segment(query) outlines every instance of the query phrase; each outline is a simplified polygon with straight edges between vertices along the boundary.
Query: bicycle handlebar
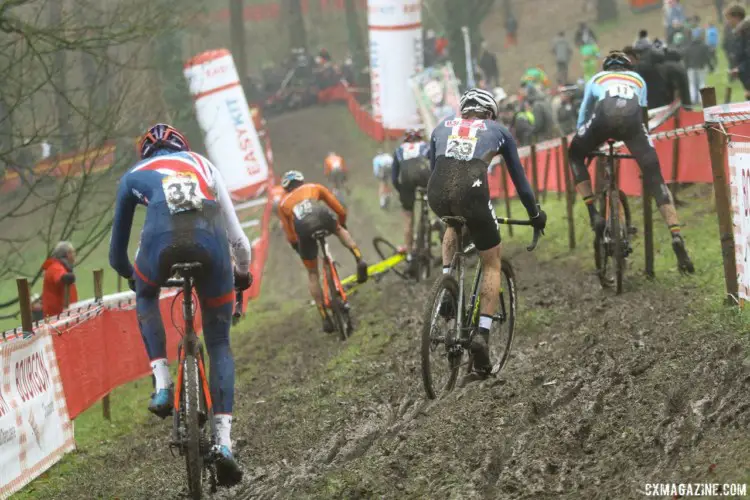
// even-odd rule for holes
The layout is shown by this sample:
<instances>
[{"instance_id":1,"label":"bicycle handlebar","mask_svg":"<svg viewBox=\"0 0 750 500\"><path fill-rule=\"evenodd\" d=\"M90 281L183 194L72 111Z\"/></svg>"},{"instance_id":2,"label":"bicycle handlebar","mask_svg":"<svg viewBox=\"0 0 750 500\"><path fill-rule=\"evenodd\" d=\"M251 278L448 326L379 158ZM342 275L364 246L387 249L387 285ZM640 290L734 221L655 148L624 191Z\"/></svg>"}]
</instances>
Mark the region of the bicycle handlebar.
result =
<instances>
[{"instance_id":1,"label":"bicycle handlebar","mask_svg":"<svg viewBox=\"0 0 750 500\"><path fill-rule=\"evenodd\" d=\"M499 224L509 225L526 226L532 226L531 220L522 220L512 219L501 217L496 218L496 220ZM543 234L541 230L535 228L534 231L532 242L528 247L527 245L527 251L531 252L535 249L538 243L540 236Z\"/></svg>"}]
</instances>

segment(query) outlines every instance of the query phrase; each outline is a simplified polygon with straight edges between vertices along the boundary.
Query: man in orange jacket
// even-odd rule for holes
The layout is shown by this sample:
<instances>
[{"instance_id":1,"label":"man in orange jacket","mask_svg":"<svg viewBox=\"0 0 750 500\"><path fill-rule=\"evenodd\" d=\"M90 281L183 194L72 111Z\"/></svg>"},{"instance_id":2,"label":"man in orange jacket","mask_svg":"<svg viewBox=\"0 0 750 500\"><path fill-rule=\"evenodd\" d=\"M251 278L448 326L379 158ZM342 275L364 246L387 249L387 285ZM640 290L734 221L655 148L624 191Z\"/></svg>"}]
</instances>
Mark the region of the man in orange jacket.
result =
<instances>
[{"instance_id":1,"label":"man in orange jacket","mask_svg":"<svg viewBox=\"0 0 750 500\"><path fill-rule=\"evenodd\" d=\"M42 300L43 315L46 317L61 314L66 306L66 287L68 287L68 304L77 302L78 298L73 269L76 257L75 249L70 242L62 241L57 244L49 258L43 263L42 267L44 274Z\"/></svg>"},{"instance_id":2,"label":"man in orange jacket","mask_svg":"<svg viewBox=\"0 0 750 500\"><path fill-rule=\"evenodd\" d=\"M279 214L287 239L303 261L308 273L310 292L315 301L323 322L323 330L328 333L334 332L334 324L326 312L324 305L323 292L320 286L318 268L318 247L313 235L317 231L324 230L337 236L343 245L351 251L357 263L357 279L361 283L367 280L367 265L362 258L360 251L350 234L344 226L346 222L346 210L329 190L320 184L305 183L303 173L296 171L289 171L282 176L281 184L288 194L283 198L279 207Z\"/></svg>"}]
</instances>

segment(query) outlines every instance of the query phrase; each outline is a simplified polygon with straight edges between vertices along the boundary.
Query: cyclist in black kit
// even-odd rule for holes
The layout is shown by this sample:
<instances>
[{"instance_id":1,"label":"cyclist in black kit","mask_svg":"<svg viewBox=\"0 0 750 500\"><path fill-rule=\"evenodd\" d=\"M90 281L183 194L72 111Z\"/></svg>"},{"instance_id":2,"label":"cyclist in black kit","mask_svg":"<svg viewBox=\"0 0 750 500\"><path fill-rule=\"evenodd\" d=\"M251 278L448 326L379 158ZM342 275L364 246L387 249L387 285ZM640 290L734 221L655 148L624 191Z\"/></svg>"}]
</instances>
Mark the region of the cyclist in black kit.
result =
<instances>
[{"instance_id":1,"label":"cyclist in black kit","mask_svg":"<svg viewBox=\"0 0 750 500\"><path fill-rule=\"evenodd\" d=\"M492 93L479 89L469 89L460 100L461 117L440 123L432 133L429 156L432 173L428 186L428 198L431 208L440 217L452 216L465 218L467 227L479 253L483 268L480 299L479 335L474 335L471 348L474 358L474 372L480 379L489 375L491 368L488 343L493 317L499 306L499 294L501 282L501 239L489 193L487 170L490 162L496 155L502 155L519 196L533 223L534 228L544 230L546 223L546 214L538 206L519 159L516 143L507 129L496 122L498 107ZM457 249L457 236L455 227L448 227L443 240L443 272L448 274L453 256ZM442 313L449 314L444 307Z\"/></svg>"},{"instance_id":2,"label":"cyclist in black kit","mask_svg":"<svg viewBox=\"0 0 750 500\"><path fill-rule=\"evenodd\" d=\"M695 268L688 255L680 230L680 224L671 194L663 179L658 156L643 119L647 105L647 87L642 77L633 71L632 61L624 52L612 51L603 61L603 71L597 74L587 83L577 125L578 130L569 147L570 164L577 188L588 209L592 226L596 232L602 231L605 225L604 218L597 212L589 174L585 162L585 156L597 148L608 139L623 140L642 171L646 186L651 192L661 213L671 232L673 249L677 257L679 269L693 274Z\"/></svg>"}]
</instances>

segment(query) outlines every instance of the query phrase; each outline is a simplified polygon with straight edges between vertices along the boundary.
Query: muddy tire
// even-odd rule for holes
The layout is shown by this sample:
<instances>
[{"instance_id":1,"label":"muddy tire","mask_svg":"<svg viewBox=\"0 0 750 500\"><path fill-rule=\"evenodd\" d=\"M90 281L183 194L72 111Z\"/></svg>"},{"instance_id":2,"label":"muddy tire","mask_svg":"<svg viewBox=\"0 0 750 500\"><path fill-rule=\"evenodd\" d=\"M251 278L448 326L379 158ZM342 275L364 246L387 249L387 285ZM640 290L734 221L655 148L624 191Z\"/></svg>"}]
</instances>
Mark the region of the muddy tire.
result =
<instances>
[{"instance_id":1,"label":"muddy tire","mask_svg":"<svg viewBox=\"0 0 750 500\"><path fill-rule=\"evenodd\" d=\"M201 430L199 420L199 411L201 407L200 387L197 358L191 353L186 353L184 369L184 417L184 425L186 433L185 452L188 487L190 498L197 500L202 498L202 487L203 457L201 451Z\"/></svg>"},{"instance_id":2,"label":"muddy tire","mask_svg":"<svg viewBox=\"0 0 750 500\"><path fill-rule=\"evenodd\" d=\"M419 229L418 230L417 240L416 273L415 273L417 281L425 281L429 280L431 273L430 243L429 239L431 235L429 226L429 222L426 217L420 217Z\"/></svg>"},{"instance_id":3,"label":"muddy tire","mask_svg":"<svg viewBox=\"0 0 750 500\"><path fill-rule=\"evenodd\" d=\"M623 281L625 266L624 246L625 244L623 234L624 228L621 227L620 212L622 209L620 202L620 190L616 190L610 194L609 204L610 216L610 228L612 235L612 255L613 259L616 283L616 293L621 295L623 286Z\"/></svg>"},{"instance_id":4,"label":"muddy tire","mask_svg":"<svg viewBox=\"0 0 750 500\"><path fill-rule=\"evenodd\" d=\"M510 262L504 259L501 262L501 275L502 285L500 296L499 309L496 314L497 318L493 321L493 325L490 336L490 350L493 361L492 374L498 374L505 366L510 356L514 337L517 305L517 291L514 271Z\"/></svg>"},{"instance_id":5,"label":"muddy tire","mask_svg":"<svg viewBox=\"0 0 750 500\"><path fill-rule=\"evenodd\" d=\"M331 318L334 324L335 329L341 341L347 340L349 333L349 316L342 299L336 286L335 277L329 263L324 263L324 271L326 274L326 280L329 290L329 295L331 302Z\"/></svg>"},{"instance_id":6,"label":"muddy tire","mask_svg":"<svg viewBox=\"0 0 750 500\"><path fill-rule=\"evenodd\" d=\"M399 253L397 248L387 240L381 237L375 237L373 240L373 245L377 253L381 260L385 260ZM403 262L395 266L391 269L396 275L403 279L409 279L409 264L404 260Z\"/></svg>"},{"instance_id":7,"label":"muddy tire","mask_svg":"<svg viewBox=\"0 0 750 500\"><path fill-rule=\"evenodd\" d=\"M457 321L462 312L457 310L459 301L459 284L452 275L442 275L433 285L424 314L422 324L422 332L421 355L423 384L427 397L433 399L452 390L455 386L459 371L463 350L456 344L458 340ZM447 320L441 316L440 311L444 296L448 297L453 309L453 317ZM445 373L442 378L437 376L440 367Z\"/></svg>"}]
</instances>

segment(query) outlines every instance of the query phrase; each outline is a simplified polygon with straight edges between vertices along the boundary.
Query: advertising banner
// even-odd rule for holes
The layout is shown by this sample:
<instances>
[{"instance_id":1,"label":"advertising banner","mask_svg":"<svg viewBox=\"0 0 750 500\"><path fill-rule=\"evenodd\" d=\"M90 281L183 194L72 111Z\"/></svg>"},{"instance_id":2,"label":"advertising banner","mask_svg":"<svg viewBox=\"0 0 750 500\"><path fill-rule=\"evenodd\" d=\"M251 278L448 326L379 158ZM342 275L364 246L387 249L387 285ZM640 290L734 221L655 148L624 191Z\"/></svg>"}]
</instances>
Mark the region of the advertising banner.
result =
<instances>
[{"instance_id":1,"label":"advertising banner","mask_svg":"<svg viewBox=\"0 0 750 500\"><path fill-rule=\"evenodd\" d=\"M28 338L20 338L0 344L0 360L2 364L2 382L0 386L0 498L7 498L43 472L74 447L72 424L69 419L53 345L47 327L37 329L36 334Z\"/></svg>"},{"instance_id":2,"label":"advertising banner","mask_svg":"<svg viewBox=\"0 0 750 500\"><path fill-rule=\"evenodd\" d=\"M750 142L729 142L728 150L730 186L732 205L736 264L738 276L739 299L747 300L750 296Z\"/></svg>"},{"instance_id":3,"label":"advertising banner","mask_svg":"<svg viewBox=\"0 0 750 500\"><path fill-rule=\"evenodd\" d=\"M418 125L419 119L414 98L405 82L423 69L423 49L421 15L421 0L368 0L368 25L370 49L371 94L374 120L382 123L386 129L405 129Z\"/></svg>"},{"instance_id":4,"label":"advertising banner","mask_svg":"<svg viewBox=\"0 0 750 500\"><path fill-rule=\"evenodd\" d=\"M209 158L221 172L229 190L239 198L248 198L256 195L265 188L269 170L265 155L230 52L224 49L201 53L186 63L184 73L189 83L190 91L195 100L197 119L204 133L205 144Z\"/></svg>"},{"instance_id":5,"label":"advertising banner","mask_svg":"<svg viewBox=\"0 0 750 500\"><path fill-rule=\"evenodd\" d=\"M444 65L427 68L409 79L409 86L414 96L422 122L428 135L442 121L454 118L458 115L460 96L458 85L451 63L449 62Z\"/></svg>"}]
</instances>

